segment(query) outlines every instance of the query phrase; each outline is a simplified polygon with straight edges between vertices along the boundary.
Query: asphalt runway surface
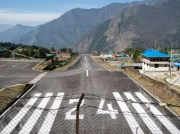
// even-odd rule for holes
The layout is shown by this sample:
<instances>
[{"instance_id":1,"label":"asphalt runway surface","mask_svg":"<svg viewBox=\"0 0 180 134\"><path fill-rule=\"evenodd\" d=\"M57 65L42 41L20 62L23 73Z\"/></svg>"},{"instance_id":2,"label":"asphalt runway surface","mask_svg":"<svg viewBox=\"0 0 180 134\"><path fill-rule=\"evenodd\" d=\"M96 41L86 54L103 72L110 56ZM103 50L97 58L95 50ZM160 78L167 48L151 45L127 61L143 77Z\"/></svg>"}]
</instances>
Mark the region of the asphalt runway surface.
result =
<instances>
[{"instance_id":1,"label":"asphalt runway surface","mask_svg":"<svg viewBox=\"0 0 180 134\"><path fill-rule=\"evenodd\" d=\"M2 88L17 84L25 84L32 80L35 77L39 74L41 73L39 72L34 71L31 69L39 63L35 62L26 62L10 61L0 61L0 89L2 89Z\"/></svg>"},{"instance_id":2,"label":"asphalt runway surface","mask_svg":"<svg viewBox=\"0 0 180 134\"><path fill-rule=\"evenodd\" d=\"M95 62L92 59L89 55L83 55L77 63L65 71L61 72L56 72L54 71L46 73L40 73L34 72L30 69L33 65L29 65L24 68L25 64L19 64L15 66L12 64L5 66L9 68L13 67L16 71L15 75L7 72L11 71L2 66L0 68L5 70L2 79L11 77L15 79L20 79L13 76L18 75L22 78L25 76L33 76L26 79L36 83L36 86L29 92L15 105L0 118L0 134L12 133L16 134L17 133L38 133L42 134L51 133L73 134L76 130L76 107L79 100L80 96L85 95L80 107L79 124L79 132L85 134L116 134L143 133L147 134L151 133L158 134L163 133L170 134L168 133L179 134L180 132L180 119L167 109L158 105L158 101L140 86L125 74L122 72L111 72L100 66ZM20 72L14 67L23 68ZM149 102L153 102L153 105L149 104Z\"/></svg>"}]
</instances>

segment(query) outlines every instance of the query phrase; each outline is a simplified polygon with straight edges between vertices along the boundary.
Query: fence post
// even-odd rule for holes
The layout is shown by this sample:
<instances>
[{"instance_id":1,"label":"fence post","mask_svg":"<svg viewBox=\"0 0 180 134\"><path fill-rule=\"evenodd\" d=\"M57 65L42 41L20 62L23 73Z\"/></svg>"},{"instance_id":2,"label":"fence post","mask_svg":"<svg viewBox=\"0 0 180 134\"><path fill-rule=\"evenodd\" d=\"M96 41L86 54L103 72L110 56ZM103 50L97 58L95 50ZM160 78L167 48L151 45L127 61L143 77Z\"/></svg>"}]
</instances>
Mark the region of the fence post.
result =
<instances>
[{"instance_id":1,"label":"fence post","mask_svg":"<svg viewBox=\"0 0 180 134\"><path fill-rule=\"evenodd\" d=\"M82 101L84 97L85 93L82 93L76 108L76 134L79 134L79 109Z\"/></svg>"}]
</instances>

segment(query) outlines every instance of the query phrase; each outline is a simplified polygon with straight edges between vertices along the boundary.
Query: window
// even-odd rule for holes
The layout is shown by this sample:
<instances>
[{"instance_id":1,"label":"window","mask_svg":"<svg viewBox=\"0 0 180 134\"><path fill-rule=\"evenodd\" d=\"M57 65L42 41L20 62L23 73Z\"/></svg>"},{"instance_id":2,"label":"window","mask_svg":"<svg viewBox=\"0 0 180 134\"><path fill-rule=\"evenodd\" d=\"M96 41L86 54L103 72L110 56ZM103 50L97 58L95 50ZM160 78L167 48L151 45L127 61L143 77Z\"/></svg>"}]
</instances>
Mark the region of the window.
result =
<instances>
[{"instance_id":1,"label":"window","mask_svg":"<svg viewBox=\"0 0 180 134\"><path fill-rule=\"evenodd\" d=\"M159 66L159 64L155 64L155 68L158 68Z\"/></svg>"}]
</instances>

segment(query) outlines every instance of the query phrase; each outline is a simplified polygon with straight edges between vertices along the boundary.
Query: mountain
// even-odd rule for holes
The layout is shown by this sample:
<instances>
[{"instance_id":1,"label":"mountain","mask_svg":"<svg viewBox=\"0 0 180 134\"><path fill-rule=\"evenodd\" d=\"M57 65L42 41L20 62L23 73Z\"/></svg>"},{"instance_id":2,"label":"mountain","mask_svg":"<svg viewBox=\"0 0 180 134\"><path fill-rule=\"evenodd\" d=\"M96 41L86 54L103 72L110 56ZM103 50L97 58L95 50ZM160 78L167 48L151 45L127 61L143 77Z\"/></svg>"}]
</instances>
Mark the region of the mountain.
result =
<instances>
[{"instance_id":1,"label":"mountain","mask_svg":"<svg viewBox=\"0 0 180 134\"><path fill-rule=\"evenodd\" d=\"M15 42L23 35L31 31L36 29L37 27L30 26L26 26L18 24L13 27L0 33L0 41L5 42Z\"/></svg>"},{"instance_id":2,"label":"mountain","mask_svg":"<svg viewBox=\"0 0 180 134\"><path fill-rule=\"evenodd\" d=\"M113 3L102 8L98 9L81 9L79 8L71 10L67 12L63 15L56 19L43 25L42 25L37 29L21 37L18 41L20 43L32 45L41 45L41 46L49 48L53 46L54 48L58 49L64 47L68 47L76 41L80 39L86 33L97 25L102 23L109 19L123 9L127 7L130 7L139 4L144 3L142 2L134 2L132 3Z\"/></svg>"},{"instance_id":3,"label":"mountain","mask_svg":"<svg viewBox=\"0 0 180 134\"><path fill-rule=\"evenodd\" d=\"M80 40L73 46L78 51L82 53L89 53L92 51L97 50L101 51L108 50L121 51L130 46L133 47L140 47L151 48L155 46L163 46L168 34L175 34L180 28L180 16L179 18L180 12L180 0L167 0L167 2L159 3L154 6L142 5L137 5L130 8L126 8L121 11L113 18L108 20L102 24L99 25L90 31Z\"/></svg>"},{"instance_id":4,"label":"mountain","mask_svg":"<svg viewBox=\"0 0 180 134\"><path fill-rule=\"evenodd\" d=\"M13 25L1 24L0 25L0 32L2 32L15 26Z\"/></svg>"}]
</instances>

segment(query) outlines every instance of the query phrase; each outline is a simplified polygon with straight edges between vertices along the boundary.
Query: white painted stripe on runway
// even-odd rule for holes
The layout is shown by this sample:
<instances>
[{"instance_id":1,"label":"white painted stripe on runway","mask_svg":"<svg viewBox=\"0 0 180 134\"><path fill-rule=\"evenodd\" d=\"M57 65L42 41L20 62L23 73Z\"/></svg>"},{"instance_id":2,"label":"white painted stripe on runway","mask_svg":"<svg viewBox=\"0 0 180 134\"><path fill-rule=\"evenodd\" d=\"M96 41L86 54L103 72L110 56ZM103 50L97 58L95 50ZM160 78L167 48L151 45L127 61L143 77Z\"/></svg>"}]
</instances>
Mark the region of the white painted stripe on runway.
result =
<instances>
[{"instance_id":1,"label":"white painted stripe on runway","mask_svg":"<svg viewBox=\"0 0 180 134\"><path fill-rule=\"evenodd\" d=\"M146 104L146 105L149 109L154 115L161 115L159 116L156 116L163 125L173 134L180 134L180 131L168 120L165 116L161 116L162 115L163 115L155 106ZM142 102L150 102L140 93L136 92L135 94L137 95Z\"/></svg>"},{"instance_id":2,"label":"white painted stripe on runway","mask_svg":"<svg viewBox=\"0 0 180 134\"><path fill-rule=\"evenodd\" d=\"M157 126L151 119L147 114L144 109L139 105L141 104L136 103L132 103L132 104L135 109L139 114L139 115L150 130L153 134L158 134L156 133L160 134L164 134L162 132ZM124 93L126 97L130 100L131 98L131 100L136 102L135 98L128 92L126 92Z\"/></svg>"},{"instance_id":3,"label":"white painted stripe on runway","mask_svg":"<svg viewBox=\"0 0 180 134\"><path fill-rule=\"evenodd\" d=\"M1 134L4 134L11 133L13 130L25 115L36 101L37 101L38 97L42 96L41 95L41 93L36 93L33 98L32 97L29 101L18 113L9 123L1 132Z\"/></svg>"},{"instance_id":4,"label":"white painted stripe on runway","mask_svg":"<svg viewBox=\"0 0 180 134\"><path fill-rule=\"evenodd\" d=\"M38 106L38 108L36 109L28 120L19 133L20 134L25 134L23 133L29 134L39 118L43 111L43 110L46 106L50 99L50 97L54 94L52 93L47 93L41 102ZM38 109L39 108L41 109Z\"/></svg>"},{"instance_id":5,"label":"white painted stripe on runway","mask_svg":"<svg viewBox=\"0 0 180 134\"><path fill-rule=\"evenodd\" d=\"M86 70L86 75L89 76L88 70Z\"/></svg>"},{"instance_id":6,"label":"white painted stripe on runway","mask_svg":"<svg viewBox=\"0 0 180 134\"><path fill-rule=\"evenodd\" d=\"M41 78L45 76L48 72L44 72L40 74L28 83L33 84L34 84L38 82Z\"/></svg>"},{"instance_id":7,"label":"white painted stripe on runway","mask_svg":"<svg viewBox=\"0 0 180 134\"><path fill-rule=\"evenodd\" d=\"M12 66L15 67L15 65Z\"/></svg>"},{"instance_id":8,"label":"white painted stripe on runway","mask_svg":"<svg viewBox=\"0 0 180 134\"><path fill-rule=\"evenodd\" d=\"M132 132L135 134L137 133L136 130L137 132L137 127L138 129L138 134L143 134L143 131L142 130L133 116L130 112L130 111L125 102L124 103L122 98L118 92L113 92L113 94L115 98L116 99L119 106L121 110L124 114L125 118L128 123L128 124L130 127ZM120 101L121 99L122 101ZM127 112L129 113L126 113Z\"/></svg>"},{"instance_id":9,"label":"white painted stripe on runway","mask_svg":"<svg viewBox=\"0 0 180 134\"><path fill-rule=\"evenodd\" d=\"M39 129L39 134L49 134L52 126L54 122L56 115L58 111L58 107L59 108L63 98L64 94L65 93L58 93L57 97L56 97L54 102L52 106L50 111L49 111L47 116L40 130Z\"/></svg>"}]
</instances>

